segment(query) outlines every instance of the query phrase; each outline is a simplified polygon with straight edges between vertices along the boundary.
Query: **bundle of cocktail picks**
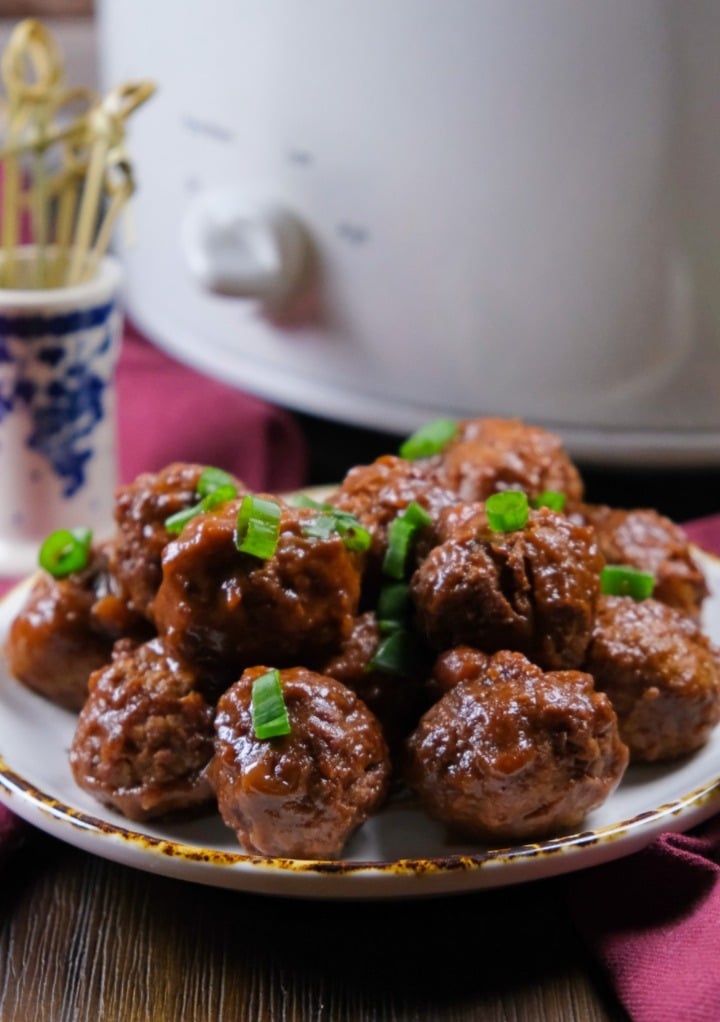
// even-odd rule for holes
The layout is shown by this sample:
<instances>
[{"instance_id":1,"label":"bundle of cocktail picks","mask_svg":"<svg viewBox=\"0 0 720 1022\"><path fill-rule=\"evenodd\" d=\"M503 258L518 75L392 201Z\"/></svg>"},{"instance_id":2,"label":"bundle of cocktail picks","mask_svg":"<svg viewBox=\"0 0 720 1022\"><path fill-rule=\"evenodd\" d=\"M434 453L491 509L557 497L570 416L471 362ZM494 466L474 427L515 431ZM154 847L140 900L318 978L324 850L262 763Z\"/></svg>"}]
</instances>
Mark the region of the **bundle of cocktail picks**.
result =
<instances>
[{"instance_id":1,"label":"bundle of cocktail picks","mask_svg":"<svg viewBox=\"0 0 720 1022\"><path fill-rule=\"evenodd\" d=\"M2 175L2 193L0 239L0 288L46 288L71 286L92 278L108 247L120 213L135 189L133 173L125 142L127 118L154 93L155 87L150 81L135 81L119 85L102 98L88 88L66 86L61 52L49 29L39 20L26 19L16 24L0 61L0 70L6 95L0 110L0 171ZM32 246L33 259L18 260L19 246L29 241Z\"/></svg>"}]
</instances>

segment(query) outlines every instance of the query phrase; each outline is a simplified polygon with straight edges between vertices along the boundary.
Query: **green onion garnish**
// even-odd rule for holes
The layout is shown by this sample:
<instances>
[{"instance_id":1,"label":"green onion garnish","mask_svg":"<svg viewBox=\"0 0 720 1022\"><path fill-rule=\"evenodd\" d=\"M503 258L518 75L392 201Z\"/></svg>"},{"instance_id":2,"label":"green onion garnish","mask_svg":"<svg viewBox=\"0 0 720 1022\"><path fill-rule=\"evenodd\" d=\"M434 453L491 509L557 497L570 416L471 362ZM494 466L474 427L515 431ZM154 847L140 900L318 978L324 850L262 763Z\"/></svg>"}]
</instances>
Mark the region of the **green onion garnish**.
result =
<instances>
[{"instance_id":1,"label":"green onion garnish","mask_svg":"<svg viewBox=\"0 0 720 1022\"><path fill-rule=\"evenodd\" d=\"M610 565L605 566L601 572L601 592L606 595L627 595L636 600L644 600L651 596L654 588L655 578L653 574L627 565Z\"/></svg>"},{"instance_id":2,"label":"green onion garnish","mask_svg":"<svg viewBox=\"0 0 720 1022\"><path fill-rule=\"evenodd\" d=\"M404 578L407 557L412 543L420 529L430 524L432 520L428 513L418 504L413 501L406 508L403 513L396 517L391 524L388 536L388 544L383 563L383 573L389 577L399 580Z\"/></svg>"},{"instance_id":3,"label":"green onion garnish","mask_svg":"<svg viewBox=\"0 0 720 1022\"><path fill-rule=\"evenodd\" d=\"M197 490L198 495L202 496L206 496L224 487L231 487L234 491L233 495L237 495L237 491L232 476L228 473L218 468L210 466L204 469L198 481Z\"/></svg>"},{"instance_id":4,"label":"green onion garnish","mask_svg":"<svg viewBox=\"0 0 720 1022\"><path fill-rule=\"evenodd\" d=\"M523 491L515 490L507 490L490 495L485 502L485 507L490 527L495 532L508 532L521 529L526 525L529 515L529 508L527 496Z\"/></svg>"},{"instance_id":5,"label":"green onion garnish","mask_svg":"<svg viewBox=\"0 0 720 1022\"><path fill-rule=\"evenodd\" d=\"M536 509L544 507L560 512L564 509L567 497L566 494L560 491L548 490L542 492L531 500L531 506Z\"/></svg>"},{"instance_id":6,"label":"green onion garnish","mask_svg":"<svg viewBox=\"0 0 720 1022\"><path fill-rule=\"evenodd\" d=\"M245 495L238 512L235 536L235 545L239 551L263 559L269 559L275 551L278 542L281 513L280 505L274 501L251 495Z\"/></svg>"},{"instance_id":7,"label":"green onion garnish","mask_svg":"<svg viewBox=\"0 0 720 1022\"><path fill-rule=\"evenodd\" d=\"M422 426L403 442L398 450L401 457L410 460L415 460L440 453L449 442L454 438L458 431L458 421L453 419L442 418L430 422Z\"/></svg>"},{"instance_id":8,"label":"green onion garnish","mask_svg":"<svg viewBox=\"0 0 720 1022\"><path fill-rule=\"evenodd\" d=\"M403 582L385 586L380 590L376 611L377 619L386 621L390 620L401 621L406 618L409 607L409 586Z\"/></svg>"},{"instance_id":9,"label":"green onion garnish","mask_svg":"<svg viewBox=\"0 0 720 1022\"><path fill-rule=\"evenodd\" d=\"M237 496L237 488L232 484L224 484L210 491L205 495L200 503L200 507L203 512L208 511L221 504L231 500Z\"/></svg>"},{"instance_id":10,"label":"green onion garnish","mask_svg":"<svg viewBox=\"0 0 720 1022\"><path fill-rule=\"evenodd\" d=\"M391 631L379 644L372 658L368 663L367 670L376 670L386 673L411 676L418 671L421 662L419 649L416 637L410 632L402 628L398 628Z\"/></svg>"},{"instance_id":11,"label":"green onion garnish","mask_svg":"<svg viewBox=\"0 0 720 1022\"><path fill-rule=\"evenodd\" d=\"M365 551L369 549L372 539L370 532L360 525L359 521L350 513L336 511L333 515L338 533L340 534L347 549L354 551Z\"/></svg>"},{"instance_id":12,"label":"green onion garnish","mask_svg":"<svg viewBox=\"0 0 720 1022\"><path fill-rule=\"evenodd\" d=\"M380 635L388 635L405 629L405 625L402 620L394 619L376 619L377 628Z\"/></svg>"},{"instance_id":13,"label":"green onion garnish","mask_svg":"<svg viewBox=\"0 0 720 1022\"><path fill-rule=\"evenodd\" d=\"M254 732L257 739L265 739L288 734L292 731L283 695L279 671L274 668L255 679L252 686L251 697L251 712Z\"/></svg>"},{"instance_id":14,"label":"green onion garnish","mask_svg":"<svg viewBox=\"0 0 720 1022\"><path fill-rule=\"evenodd\" d=\"M76 571L82 570L88 563L92 539L92 531L87 528L77 528L72 530L64 529L57 530L49 534L40 546L38 557L38 564L56 578L62 578Z\"/></svg>"},{"instance_id":15,"label":"green onion garnish","mask_svg":"<svg viewBox=\"0 0 720 1022\"><path fill-rule=\"evenodd\" d=\"M220 504L230 500L237 496L237 488L232 484L219 486L207 492L200 502L188 508L180 510L167 518L164 523L166 530L173 534L179 534L187 522L199 515L212 509Z\"/></svg>"},{"instance_id":16,"label":"green onion garnish","mask_svg":"<svg viewBox=\"0 0 720 1022\"><path fill-rule=\"evenodd\" d=\"M165 529L172 534L179 534L188 521L200 514L200 505L197 504L191 507L183 509L167 517L164 522Z\"/></svg>"},{"instance_id":17,"label":"green onion garnish","mask_svg":"<svg viewBox=\"0 0 720 1022\"><path fill-rule=\"evenodd\" d=\"M297 507L310 507L323 513L316 519L308 523L303 527L303 531L306 535L326 539L334 532L340 535L347 549L355 551L364 551L370 548L372 539L371 534L364 528L353 514L336 508L329 504L316 502L305 495L298 495L293 502Z\"/></svg>"},{"instance_id":18,"label":"green onion garnish","mask_svg":"<svg viewBox=\"0 0 720 1022\"><path fill-rule=\"evenodd\" d=\"M167 531L173 534L179 534L187 522L199 515L237 496L237 489L231 476L219 468L206 467L200 475L196 489L196 493L202 498L199 502L190 507L182 509L165 519L164 524Z\"/></svg>"},{"instance_id":19,"label":"green onion garnish","mask_svg":"<svg viewBox=\"0 0 720 1022\"><path fill-rule=\"evenodd\" d=\"M309 507L317 510L330 511L335 510L331 504L327 503L319 502L310 497L306 494L295 494L291 499L292 504L297 507Z\"/></svg>"},{"instance_id":20,"label":"green onion garnish","mask_svg":"<svg viewBox=\"0 0 720 1022\"><path fill-rule=\"evenodd\" d=\"M302 530L304 534L310 537L326 540L336 533L336 526L335 521L332 515L326 513L322 513L302 526Z\"/></svg>"}]
</instances>

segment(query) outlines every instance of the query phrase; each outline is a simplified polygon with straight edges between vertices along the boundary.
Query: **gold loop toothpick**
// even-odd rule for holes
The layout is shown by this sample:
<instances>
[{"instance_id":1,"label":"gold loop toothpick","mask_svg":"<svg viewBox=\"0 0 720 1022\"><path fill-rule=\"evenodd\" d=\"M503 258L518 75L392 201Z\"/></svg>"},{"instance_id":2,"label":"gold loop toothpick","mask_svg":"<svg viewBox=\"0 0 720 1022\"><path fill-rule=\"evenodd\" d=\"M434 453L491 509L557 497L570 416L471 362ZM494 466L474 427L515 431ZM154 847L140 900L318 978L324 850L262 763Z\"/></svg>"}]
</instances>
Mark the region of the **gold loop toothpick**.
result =
<instances>
[{"instance_id":1,"label":"gold loop toothpick","mask_svg":"<svg viewBox=\"0 0 720 1022\"><path fill-rule=\"evenodd\" d=\"M100 98L88 88L69 88L65 85L63 59L51 33L39 20L25 19L16 26L0 61L0 72L7 96L0 98L0 117L5 123L4 138L0 139L0 160L3 169L1 286L15 287L15 252L24 239L21 233L21 218L29 216L36 253L35 287L44 287L78 283L94 272L109 244L114 225L135 188L132 168L125 146L126 121L155 91L154 83L142 80L120 84Z\"/></svg>"},{"instance_id":2,"label":"gold loop toothpick","mask_svg":"<svg viewBox=\"0 0 720 1022\"><path fill-rule=\"evenodd\" d=\"M49 30L40 22L34 19L25 19L14 29L2 58L1 67L4 84L11 102L28 103L45 103L50 101L54 92L60 85L64 77L62 55Z\"/></svg>"}]
</instances>

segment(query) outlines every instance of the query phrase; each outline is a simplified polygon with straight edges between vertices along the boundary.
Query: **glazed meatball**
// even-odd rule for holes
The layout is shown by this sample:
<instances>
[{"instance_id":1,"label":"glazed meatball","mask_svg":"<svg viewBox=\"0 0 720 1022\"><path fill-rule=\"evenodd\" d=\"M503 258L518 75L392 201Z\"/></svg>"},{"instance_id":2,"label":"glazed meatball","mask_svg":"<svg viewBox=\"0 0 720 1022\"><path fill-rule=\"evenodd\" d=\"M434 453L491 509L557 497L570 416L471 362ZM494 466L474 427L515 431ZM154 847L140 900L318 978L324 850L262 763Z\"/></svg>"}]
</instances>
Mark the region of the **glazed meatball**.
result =
<instances>
[{"instance_id":1,"label":"glazed meatball","mask_svg":"<svg viewBox=\"0 0 720 1022\"><path fill-rule=\"evenodd\" d=\"M628 750L619 738L616 716L608 698L595 690L591 675L577 671L544 672L517 653L499 652L482 665L482 660L428 710L407 742L406 780L430 815L461 836L486 841L510 841L536 839L579 827L588 812L602 804L619 784L628 763Z\"/></svg>"},{"instance_id":2,"label":"glazed meatball","mask_svg":"<svg viewBox=\"0 0 720 1022\"><path fill-rule=\"evenodd\" d=\"M199 501L197 486L206 467L198 464L174 463L156 473L142 473L132 483L118 488L115 501L116 539L116 572L134 607L152 621L154 617L153 603L162 578L161 558L165 547L172 537L165 526L165 520L175 513L194 507ZM234 480L239 493L245 490L241 483Z\"/></svg>"},{"instance_id":3,"label":"glazed meatball","mask_svg":"<svg viewBox=\"0 0 720 1022\"><path fill-rule=\"evenodd\" d=\"M531 511L525 528L505 533L490 530L483 504L474 504L460 514L449 512L441 528L449 538L432 549L411 579L410 590L415 605L418 628L433 648L440 651L464 643L489 653L505 649L520 651L546 669L576 668L581 664L590 638L600 586L600 571L604 563L590 528L573 523L563 515L545 508Z\"/></svg>"},{"instance_id":4,"label":"glazed meatball","mask_svg":"<svg viewBox=\"0 0 720 1022\"><path fill-rule=\"evenodd\" d=\"M720 654L692 619L673 608L653 599L637 601L627 596L603 596L600 601L592 638L584 666L594 677L598 688L607 693L618 715L620 730L634 761L671 760L691 752L704 744L720 718Z\"/></svg>"},{"instance_id":5,"label":"glazed meatball","mask_svg":"<svg viewBox=\"0 0 720 1022\"><path fill-rule=\"evenodd\" d=\"M379 719L389 748L394 751L415 724L427 703L425 683L432 667L432 659L411 634L407 635L408 641L414 644L413 654L408 665L397 670L384 670L372 666L372 661L385 636L381 631L374 612L370 611L356 617L350 635L343 643L338 653L323 665L322 673L331 676L353 690Z\"/></svg>"},{"instance_id":6,"label":"glazed meatball","mask_svg":"<svg viewBox=\"0 0 720 1022\"><path fill-rule=\"evenodd\" d=\"M265 560L236 549L235 534L240 502L232 501L215 511L195 517L166 548L163 557L163 579L155 601L156 624L174 653L200 670L235 679L244 668L264 661L287 667L297 663L312 665L334 652L350 631L359 600L362 556L347 548L340 534L316 535L313 526L319 516L317 510L282 505L278 541L274 554Z\"/></svg>"},{"instance_id":7,"label":"glazed meatball","mask_svg":"<svg viewBox=\"0 0 720 1022\"><path fill-rule=\"evenodd\" d=\"M462 645L446 650L438 656L434 664L428 683L428 687L434 698L433 702L449 691L462 681L475 679L485 672L490 661L490 655L470 646ZM519 664L523 664L523 659L519 657L512 661Z\"/></svg>"},{"instance_id":8,"label":"glazed meatball","mask_svg":"<svg viewBox=\"0 0 720 1022\"><path fill-rule=\"evenodd\" d=\"M338 508L354 515L371 534L372 540L368 569L371 580L377 580L388 543L388 535L392 522L413 502L419 504L434 522L440 510L457 503L457 496L438 481L432 461L412 461L391 455L384 455L369 465L355 466L347 474L341 485L330 498L331 503ZM425 549L434 542L432 525L425 528L417 543L420 549Z\"/></svg>"},{"instance_id":9,"label":"glazed meatball","mask_svg":"<svg viewBox=\"0 0 720 1022\"><path fill-rule=\"evenodd\" d=\"M79 717L70 752L70 764L76 783L100 801L114 807L131 820L141 821L176 813L190 814L213 804L213 791L204 772L213 752L213 709L195 689L195 676L167 654L159 638L138 646L126 641L119 642L111 664L91 675L89 696Z\"/></svg>"},{"instance_id":10,"label":"glazed meatball","mask_svg":"<svg viewBox=\"0 0 720 1022\"><path fill-rule=\"evenodd\" d=\"M705 576L693 557L688 539L681 527L668 518L651 509L616 509L601 505L583 505L571 510L572 516L594 527L600 549L608 564L624 564L652 573L655 577L653 597L697 618L708 591Z\"/></svg>"},{"instance_id":11,"label":"glazed meatball","mask_svg":"<svg viewBox=\"0 0 720 1022\"><path fill-rule=\"evenodd\" d=\"M442 452L440 477L463 501L472 502L483 500L495 492L507 489L523 489L531 499L548 490L563 492L570 500L580 500L584 491L580 474L566 452L560 438L552 432L516 419L478 418L460 421L456 435Z\"/></svg>"},{"instance_id":12,"label":"glazed meatball","mask_svg":"<svg viewBox=\"0 0 720 1022\"><path fill-rule=\"evenodd\" d=\"M63 578L56 578L43 571L36 576L24 605L11 624L5 649L12 675L28 687L53 702L77 713L87 698L89 674L110 661L114 642L121 635L147 636L148 623L132 612L120 594L117 582L110 570L107 547L99 546L93 549L86 567Z\"/></svg>"},{"instance_id":13,"label":"glazed meatball","mask_svg":"<svg viewBox=\"0 0 720 1022\"><path fill-rule=\"evenodd\" d=\"M385 799L390 771L387 748L377 719L351 690L334 679L299 667L280 671L281 687L292 731L284 736L260 740L254 734L251 711L253 682L268 670L264 666L247 669L220 699L217 712L215 754L209 770L222 818L247 851L273 856L303 858L334 858L340 855L350 836Z\"/></svg>"}]
</instances>

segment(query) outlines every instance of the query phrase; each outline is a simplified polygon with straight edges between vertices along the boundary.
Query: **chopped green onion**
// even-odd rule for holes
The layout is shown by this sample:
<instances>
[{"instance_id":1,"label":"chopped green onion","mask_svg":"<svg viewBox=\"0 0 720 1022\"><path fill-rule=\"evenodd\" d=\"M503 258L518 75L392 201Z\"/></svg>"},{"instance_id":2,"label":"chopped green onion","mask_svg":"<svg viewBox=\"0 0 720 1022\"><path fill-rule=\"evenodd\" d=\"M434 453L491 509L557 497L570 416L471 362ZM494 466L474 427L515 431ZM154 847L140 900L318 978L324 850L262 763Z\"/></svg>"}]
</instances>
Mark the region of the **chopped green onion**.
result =
<instances>
[{"instance_id":1,"label":"chopped green onion","mask_svg":"<svg viewBox=\"0 0 720 1022\"><path fill-rule=\"evenodd\" d=\"M200 475L196 489L196 493L202 498L199 502L190 507L182 509L165 519L164 524L167 531L173 534L179 534L188 521L226 501L230 500L237 496L237 489L231 476L222 470L214 467L206 467Z\"/></svg>"},{"instance_id":2,"label":"chopped green onion","mask_svg":"<svg viewBox=\"0 0 720 1022\"><path fill-rule=\"evenodd\" d=\"M292 504L297 507L309 507L319 510L330 511L335 510L331 504L327 503L319 502L310 497L306 494L301 493L299 494L295 494L291 499Z\"/></svg>"},{"instance_id":3,"label":"chopped green onion","mask_svg":"<svg viewBox=\"0 0 720 1022\"><path fill-rule=\"evenodd\" d=\"M325 540L329 539L337 531L335 520L332 515L325 513L321 513L315 518L304 524L302 530L304 534L310 537Z\"/></svg>"},{"instance_id":4,"label":"chopped green onion","mask_svg":"<svg viewBox=\"0 0 720 1022\"><path fill-rule=\"evenodd\" d=\"M627 565L610 565L605 566L601 572L601 593L608 595L627 595L636 600L643 600L651 597L654 587L655 579L653 574Z\"/></svg>"},{"instance_id":5,"label":"chopped green onion","mask_svg":"<svg viewBox=\"0 0 720 1022\"><path fill-rule=\"evenodd\" d=\"M383 563L383 573L389 577L399 580L404 578L407 559L411 545L419 530L431 523L432 519L420 505L413 501L406 508L404 512L395 518L391 524L388 536L388 544Z\"/></svg>"},{"instance_id":6,"label":"chopped green onion","mask_svg":"<svg viewBox=\"0 0 720 1022\"><path fill-rule=\"evenodd\" d=\"M197 487L197 492L199 496L206 496L224 487L231 487L234 491L233 497L238 494L232 476L228 473L218 468L210 466L204 469L199 479Z\"/></svg>"},{"instance_id":7,"label":"chopped green onion","mask_svg":"<svg viewBox=\"0 0 720 1022\"><path fill-rule=\"evenodd\" d=\"M416 637L410 632L402 628L397 628L381 641L367 666L367 670L377 670L385 673L411 676L419 670L421 664L420 651Z\"/></svg>"},{"instance_id":8,"label":"chopped green onion","mask_svg":"<svg viewBox=\"0 0 720 1022\"><path fill-rule=\"evenodd\" d=\"M278 542L281 513L280 505L274 501L251 495L245 495L238 512L235 539L235 545L240 552L247 553L262 559L269 559L275 551Z\"/></svg>"},{"instance_id":9,"label":"chopped green onion","mask_svg":"<svg viewBox=\"0 0 720 1022\"><path fill-rule=\"evenodd\" d=\"M346 548L353 551L364 551L370 548L372 537L368 530L362 527L359 521L353 514L334 507L326 503L319 503L304 495L298 495L293 502L297 507L311 507L324 513L317 518L303 527L304 534L318 538L327 539L334 531L340 535Z\"/></svg>"},{"instance_id":10,"label":"chopped green onion","mask_svg":"<svg viewBox=\"0 0 720 1022\"><path fill-rule=\"evenodd\" d=\"M359 521L351 514L344 512L337 512L332 515L335 519L337 531L341 536L347 549L360 552L368 550L372 541L371 533L360 525Z\"/></svg>"},{"instance_id":11,"label":"chopped green onion","mask_svg":"<svg viewBox=\"0 0 720 1022\"><path fill-rule=\"evenodd\" d=\"M560 491L546 490L541 493L531 500L531 506L536 509L544 507L560 512L564 509L567 497L566 494Z\"/></svg>"},{"instance_id":12,"label":"chopped green onion","mask_svg":"<svg viewBox=\"0 0 720 1022\"><path fill-rule=\"evenodd\" d=\"M49 534L40 546L38 557L38 564L56 578L62 578L72 573L83 569L88 563L92 539L92 531L87 528L78 528L70 530L64 529L57 530Z\"/></svg>"},{"instance_id":13,"label":"chopped green onion","mask_svg":"<svg viewBox=\"0 0 720 1022\"><path fill-rule=\"evenodd\" d=\"M403 442L399 449L400 456L409 460L415 460L440 453L444 448L456 435L458 431L458 421L453 419L442 418L430 422L422 426Z\"/></svg>"},{"instance_id":14,"label":"chopped green onion","mask_svg":"<svg viewBox=\"0 0 720 1022\"><path fill-rule=\"evenodd\" d=\"M291 497L291 503L297 507L309 507L318 510L331 511L333 509L331 504L319 502L310 497L306 494L300 493L301 494L296 494Z\"/></svg>"},{"instance_id":15,"label":"chopped green onion","mask_svg":"<svg viewBox=\"0 0 720 1022\"><path fill-rule=\"evenodd\" d=\"M187 523L192 519L237 496L237 488L232 484L227 484L208 491L199 503L179 511L165 519L164 525L167 531L173 534L179 534Z\"/></svg>"},{"instance_id":16,"label":"chopped green onion","mask_svg":"<svg viewBox=\"0 0 720 1022\"><path fill-rule=\"evenodd\" d=\"M485 507L490 527L495 532L507 532L521 529L526 525L529 515L529 508L527 496L523 491L515 490L507 490L490 495L485 502Z\"/></svg>"},{"instance_id":17,"label":"chopped green onion","mask_svg":"<svg viewBox=\"0 0 720 1022\"><path fill-rule=\"evenodd\" d=\"M221 504L234 499L237 495L237 488L232 484L223 484L210 491L204 496L199 505L201 512L206 512Z\"/></svg>"},{"instance_id":18,"label":"chopped green onion","mask_svg":"<svg viewBox=\"0 0 720 1022\"><path fill-rule=\"evenodd\" d=\"M379 594L376 612L377 619L402 621L407 615L409 604L409 587L404 582L383 586Z\"/></svg>"},{"instance_id":19,"label":"chopped green onion","mask_svg":"<svg viewBox=\"0 0 720 1022\"><path fill-rule=\"evenodd\" d=\"M291 730L290 722L283 694L279 671L274 668L255 679L252 686L251 697L251 712L254 732L257 739L266 739L289 734Z\"/></svg>"},{"instance_id":20,"label":"chopped green onion","mask_svg":"<svg viewBox=\"0 0 720 1022\"><path fill-rule=\"evenodd\" d=\"M185 526L185 524L200 513L200 505L198 504L181 510L167 517L164 522L165 529L172 534L179 534Z\"/></svg>"},{"instance_id":21,"label":"chopped green onion","mask_svg":"<svg viewBox=\"0 0 720 1022\"><path fill-rule=\"evenodd\" d=\"M427 511L420 505L413 500L406 508L402 515L403 518L408 521L417 529L429 525L432 520Z\"/></svg>"},{"instance_id":22,"label":"chopped green onion","mask_svg":"<svg viewBox=\"0 0 720 1022\"><path fill-rule=\"evenodd\" d=\"M404 630L405 626L403 620L393 619L384 619L376 618L377 629L380 635L388 635L398 631Z\"/></svg>"}]
</instances>

